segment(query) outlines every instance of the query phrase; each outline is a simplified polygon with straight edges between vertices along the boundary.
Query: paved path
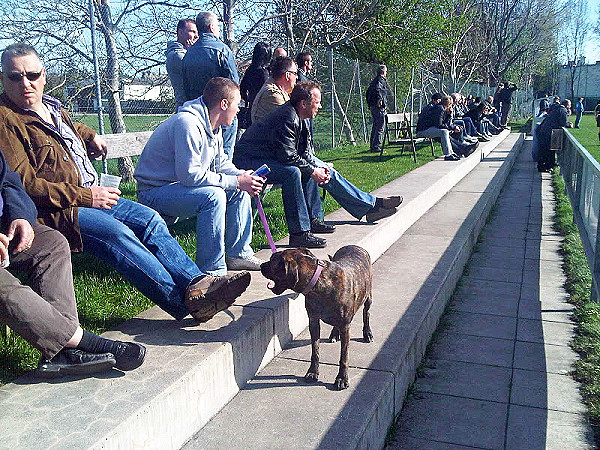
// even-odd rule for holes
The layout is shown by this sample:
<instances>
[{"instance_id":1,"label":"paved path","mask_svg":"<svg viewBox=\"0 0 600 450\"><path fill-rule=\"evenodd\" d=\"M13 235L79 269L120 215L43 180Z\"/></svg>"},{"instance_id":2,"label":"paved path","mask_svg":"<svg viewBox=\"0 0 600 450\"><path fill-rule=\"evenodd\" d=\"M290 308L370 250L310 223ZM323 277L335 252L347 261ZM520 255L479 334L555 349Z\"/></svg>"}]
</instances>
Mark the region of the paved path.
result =
<instances>
[{"instance_id":1,"label":"paved path","mask_svg":"<svg viewBox=\"0 0 600 450\"><path fill-rule=\"evenodd\" d=\"M530 145L525 145L499 198L492 218L485 228L430 346L422 372L416 381L414 394L405 404L398 422L396 440L389 448L419 450L476 448L495 449L574 449L591 448L591 432L586 423L577 384L569 375L576 355L568 346L575 330L570 318L572 307L567 301L559 251L561 238L552 228L554 205L550 176L537 174L529 157Z\"/></svg>"}]
</instances>

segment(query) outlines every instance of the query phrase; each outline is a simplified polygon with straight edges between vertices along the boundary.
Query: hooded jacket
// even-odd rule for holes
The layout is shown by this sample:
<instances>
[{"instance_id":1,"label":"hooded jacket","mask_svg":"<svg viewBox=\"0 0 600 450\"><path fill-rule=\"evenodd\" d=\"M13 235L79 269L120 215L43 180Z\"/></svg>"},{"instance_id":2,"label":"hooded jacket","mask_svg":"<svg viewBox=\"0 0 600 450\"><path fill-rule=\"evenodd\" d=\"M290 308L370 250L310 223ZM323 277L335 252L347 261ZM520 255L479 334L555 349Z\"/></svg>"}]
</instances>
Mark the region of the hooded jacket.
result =
<instances>
[{"instance_id":1,"label":"hooded jacket","mask_svg":"<svg viewBox=\"0 0 600 450\"><path fill-rule=\"evenodd\" d=\"M186 54L187 50L184 45L176 41L170 41L167 43L166 58L166 67L174 92L176 104L176 109L182 105L186 100L183 75L183 59Z\"/></svg>"},{"instance_id":2,"label":"hooded jacket","mask_svg":"<svg viewBox=\"0 0 600 450\"><path fill-rule=\"evenodd\" d=\"M177 182L189 187L216 186L228 190L237 189L237 176L244 172L236 168L223 151L223 141L221 127L213 131L209 119L209 111L202 98L187 102L172 116L158 126L149 139L141 155L133 175L138 182L138 190L141 191Z\"/></svg>"},{"instance_id":3,"label":"hooded jacket","mask_svg":"<svg viewBox=\"0 0 600 450\"><path fill-rule=\"evenodd\" d=\"M41 120L36 114L21 109L12 102L4 92L0 96L0 146L11 169L20 175L25 189L34 202L38 210L38 221L61 232L68 239L72 251L82 251L82 242L78 222L78 207L92 207L92 189L83 186L80 172L69 151L68 146L62 137ZM61 112L62 119L82 140L85 149L85 143L94 139L96 132L86 125L72 122L64 108Z\"/></svg>"}]
</instances>

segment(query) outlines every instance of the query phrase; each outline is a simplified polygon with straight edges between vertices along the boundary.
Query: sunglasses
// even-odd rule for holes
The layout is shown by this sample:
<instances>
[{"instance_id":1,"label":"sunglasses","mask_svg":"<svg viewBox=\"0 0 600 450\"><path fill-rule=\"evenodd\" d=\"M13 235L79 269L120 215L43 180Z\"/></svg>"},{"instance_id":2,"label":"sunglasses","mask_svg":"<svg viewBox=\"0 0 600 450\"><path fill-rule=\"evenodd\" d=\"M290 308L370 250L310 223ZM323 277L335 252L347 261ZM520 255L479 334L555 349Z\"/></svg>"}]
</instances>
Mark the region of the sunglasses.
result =
<instances>
[{"instance_id":1,"label":"sunglasses","mask_svg":"<svg viewBox=\"0 0 600 450\"><path fill-rule=\"evenodd\" d=\"M5 74L6 78L13 82L17 82L21 81L22 78L25 77L30 81L35 81L39 79L42 73L42 71L38 71L40 72L28 72L24 73L12 72Z\"/></svg>"}]
</instances>

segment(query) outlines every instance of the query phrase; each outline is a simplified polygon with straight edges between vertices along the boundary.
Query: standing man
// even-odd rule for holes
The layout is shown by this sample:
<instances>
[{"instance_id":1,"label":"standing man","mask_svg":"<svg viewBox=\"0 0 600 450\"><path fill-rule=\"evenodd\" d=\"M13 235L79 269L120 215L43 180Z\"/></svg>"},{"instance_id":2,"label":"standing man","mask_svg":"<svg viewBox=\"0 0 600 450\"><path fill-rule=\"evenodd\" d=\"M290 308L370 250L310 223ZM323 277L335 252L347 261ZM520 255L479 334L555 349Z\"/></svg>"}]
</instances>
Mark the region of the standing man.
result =
<instances>
[{"instance_id":1,"label":"standing man","mask_svg":"<svg viewBox=\"0 0 600 450\"><path fill-rule=\"evenodd\" d=\"M140 202L156 210L163 215L186 218L196 216L196 234L197 240L196 263L203 272L213 275L225 275L228 270L259 270L263 261L255 257L250 244L252 237L252 218L250 197L260 193L263 183L260 177L252 175L252 171L239 170L224 154L221 127L230 125L237 112L241 98L239 88L232 80L217 76L207 83L202 97L186 103L176 115L172 116L157 127L145 146L135 171L135 177L138 182L138 198Z\"/></svg>"},{"instance_id":2,"label":"standing man","mask_svg":"<svg viewBox=\"0 0 600 450\"><path fill-rule=\"evenodd\" d=\"M513 83L506 82L503 89L499 93L499 99L501 103L501 107L500 112L501 120L500 124L502 127L506 127L508 122L511 109L512 105L512 96L514 92L519 88Z\"/></svg>"},{"instance_id":3,"label":"standing man","mask_svg":"<svg viewBox=\"0 0 600 450\"><path fill-rule=\"evenodd\" d=\"M549 172L556 166L555 157L555 152L550 150L552 129L559 129L567 126L571 105L570 100L566 99L561 102L559 106L551 107L544 119L536 129L535 132L537 136L539 154L537 167L539 172Z\"/></svg>"},{"instance_id":4,"label":"standing man","mask_svg":"<svg viewBox=\"0 0 600 450\"><path fill-rule=\"evenodd\" d=\"M366 93L366 100L371 112L373 121L370 139L370 151L374 153L380 153L384 134L387 101L387 97L391 92L386 80L387 70L386 66L382 64L377 67L376 72L376 76L371 83Z\"/></svg>"},{"instance_id":5,"label":"standing man","mask_svg":"<svg viewBox=\"0 0 600 450\"><path fill-rule=\"evenodd\" d=\"M296 57L296 62L298 69L298 82L304 82L309 81L308 76L309 72L313 69L313 60L312 55L308 52L300 52Z\"/></svg>"},{"instance_id":6,"label":"standing man","mask_svg":"<svg viewBox=\"0 0 600 450\"><path fill-rule=\"evenodd\" d=\"M46 71L35 49L23 42L6 47L1 56L3 92L0 96L0 145L11 168L20 175L26 190L38 208L38 221L59 231L66 237L73 251L85 251L103 260L113 267L147 297L179 321L190 313L199 321L209 320L218 312L230 306L249 284L251 275L247 271L230 277L215 277L203 274L170 234L164 220L153 210L143 205L120 197L120 189L98 186L97 174L90 159L106 155L106 143L94 130L82 124L73 122L58 100L43 94L46 81Z\"/></svg>"},{"instance_id":7,"label":"standing man","mask_svg":"<svg viewBox=\"0 0 600 450\"><path fill-rule=\"evenodd\" d=\"M578 101L575 106L576 118L574 125L574 128L580 128L580 124L582 116L584 112L584 102L583 104L584 98L579 97Z\"/></svg>"},{"instance_id":8,"label":"standing man","mask_svg":"<svg viewBox=\"0 0 600 450\"><path fill-rule=\"evenodd\" d=\"M188 48L192 46L198 39L198 31L194 20L190 19L180 19L177 25L177 41L168 41L166 55L166 68L174 91L176 104L175 111L186 101L186 96L184 87L183 70L183 60Z\"/></svg>"},{"instance_id":9,"label":"standing man","mask_svg":"<svg viewBox=\"0 0 600 450\"><path fill-rule=\"evenodd\" d=\"M199 34L199 39L188 50L183 60L184 85L186 94L186 100L194 100L201 96L208 81L214 77L221 77L228 78L238 84L240 82L233 53L229 47L219 39L220 31L217 16L211 12L205 11L198 14L196 20L196 24ZM237 132L237 118L234 118L232 124L223 128L223 148L229 159L232 160Z\"/></svg>"}]
</instances>

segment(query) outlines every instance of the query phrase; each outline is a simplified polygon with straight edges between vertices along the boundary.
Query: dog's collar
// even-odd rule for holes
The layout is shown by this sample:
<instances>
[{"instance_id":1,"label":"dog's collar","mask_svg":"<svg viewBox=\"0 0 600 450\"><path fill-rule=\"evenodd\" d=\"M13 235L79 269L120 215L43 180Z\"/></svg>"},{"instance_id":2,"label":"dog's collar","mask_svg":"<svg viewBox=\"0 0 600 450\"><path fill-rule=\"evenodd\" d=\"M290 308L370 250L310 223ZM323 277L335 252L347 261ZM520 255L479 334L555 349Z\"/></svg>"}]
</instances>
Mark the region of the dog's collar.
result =
<instances>
[{"instance_id":1,"label":"dog's collar","mask_svg":"<svg viewBox=\"0 0 600 450\"><path fill-rule=\"evenodd\" d=\"M306 286L302 292L303 296L304 295L313 288L316 284L324 267L325 267L325 261L319 259L318 261L317 259L317 266L313 275L307 286Z\"/></svg>"}]
</instances>

